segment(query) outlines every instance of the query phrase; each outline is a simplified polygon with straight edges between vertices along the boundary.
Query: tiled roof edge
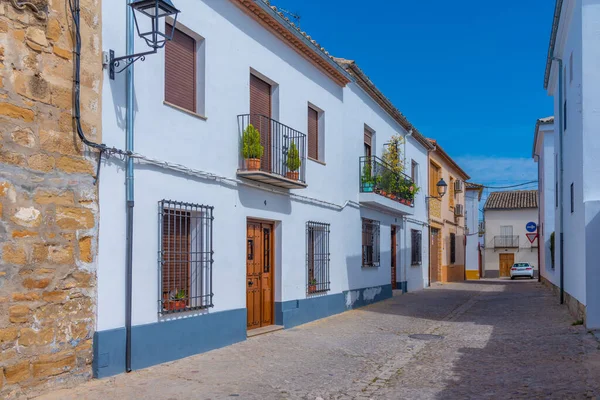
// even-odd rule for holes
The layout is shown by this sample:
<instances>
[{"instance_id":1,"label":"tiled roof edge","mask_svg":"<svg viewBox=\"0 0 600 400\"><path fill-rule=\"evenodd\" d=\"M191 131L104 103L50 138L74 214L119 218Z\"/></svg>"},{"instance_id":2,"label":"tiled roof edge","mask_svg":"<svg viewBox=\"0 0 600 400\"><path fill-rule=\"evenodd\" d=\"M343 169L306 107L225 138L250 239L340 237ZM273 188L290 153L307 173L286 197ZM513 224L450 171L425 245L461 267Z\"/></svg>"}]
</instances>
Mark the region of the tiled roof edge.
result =
<instances>
[{"instance_id":1,"label":"tiled roof edge","mask_svg":"<svg viewBox=\"0 0 600 400\"><path fill-rule=\"evenodd\" d=\"M428 150L434 149L433 147L424 135L420 133L418 129L411 123L375 85L365 73L358 66L355 61L346 59L333 57L334 60L352 76L356 79L357 84L371 96L391 117L408 131L412 131L412 136Z\"/></svg>"}]
</instances>

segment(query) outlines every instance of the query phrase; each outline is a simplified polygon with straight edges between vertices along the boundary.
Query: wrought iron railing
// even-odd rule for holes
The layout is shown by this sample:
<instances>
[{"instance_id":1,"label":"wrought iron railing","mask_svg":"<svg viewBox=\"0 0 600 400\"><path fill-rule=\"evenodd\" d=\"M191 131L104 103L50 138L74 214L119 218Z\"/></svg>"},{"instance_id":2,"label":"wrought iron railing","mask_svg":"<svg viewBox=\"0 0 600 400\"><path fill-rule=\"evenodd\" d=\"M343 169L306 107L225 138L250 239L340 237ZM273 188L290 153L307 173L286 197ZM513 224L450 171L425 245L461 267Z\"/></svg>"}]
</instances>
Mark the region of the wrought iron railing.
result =
<instances>
[{"instance_id":1,"label":"wrought iron railing","mask_svg":"<svg viewBox=\"0 0 600 400\"><path fill-rule=\"evenodd\" d=\"M497 236L494 236L494 247L497 248L518 248L519 246L519 236L505 235L501 235Z\"/></svg>"},{"instance_id":2,"label":"wrought iron railing","mask_svg":"<svg viewBox=\"0 0 600 400\"><path fill-rule=\"evenodd\" d=\"M410 177L402 173L396 172L382 160L374 156L364 156L359 159L360 176L359 189L361 193L376 193L409 206L414 206L414 199L416 191L416 186Z\"/></svg>"},{"instance_id":3,"label":"wrought iron railing","mask_svg":"<svg viewBox=\"0 0 600 400\"><path fill-rule=\"evenodd\" d=\"M306 183L305 174L306 152L306 135L279 122L266 116L258 114L244 114L238 116L238 123L240 131L240 170L244 171L257 170L281 176L289 179ZM250 124L259 131L262 156L253 160L248 159L244 157L244 135Z\"/></svg>"}]
</instances>

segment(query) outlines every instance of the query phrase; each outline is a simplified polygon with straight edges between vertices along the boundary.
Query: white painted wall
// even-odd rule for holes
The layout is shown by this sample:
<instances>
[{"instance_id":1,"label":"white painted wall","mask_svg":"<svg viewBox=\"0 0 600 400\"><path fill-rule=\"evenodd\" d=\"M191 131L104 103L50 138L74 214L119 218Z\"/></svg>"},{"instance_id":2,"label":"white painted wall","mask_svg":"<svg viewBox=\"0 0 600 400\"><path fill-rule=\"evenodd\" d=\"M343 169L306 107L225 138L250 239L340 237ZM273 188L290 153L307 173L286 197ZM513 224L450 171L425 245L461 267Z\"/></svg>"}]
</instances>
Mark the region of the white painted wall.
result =
<instances>
[{"instance_id":1,"label":"white painted wall","mask_svg":"<svg viewBox=\"0 0 600 400\"><path fill-rule=\"evenodd\" d=\"M583 113L585 112L583 94L583 16L583 3L597 3L597 0L571 0L563 2L555 55L563 60L563 73L566 66L566 75L564 79L564 96L567 101L567 125L563 135L563 182L560 182L560 168L558 161L554 169L563 195L564 224L563 228L564 246L564 285L565 291L582 303L586 304L585 219L583 202L584 184L584 164L587 168L598 163L590 153L584 152L587 138L593 136L594 128L584 137ZM554 146L556 155L556 161L560 160L559 131L559 124L565 124L560 118L560 111L563 105L559 104L558 63L554 62L549 87L549 94L554 96L555 125ZM556 240L555 262L560 263L560 214L557 209L555 224ZM571 213L570 187L572 183L574 190L574 212ZM588 26L585 35L592 39L594 35L592 27ZM571 53L573 58L572 79L570 61ZM557 264L556 273L560 274L560 265ZM594 112L591 106L590 113Z\"/></svg>"},{"instance_id":2,"label":"white painted wall","mask_svg":"<svg viewBox=\"0 0 600 400\"><path fill-rule=\"evenodd\" d=\"M466 270L474 271L478 271L479 267L479 190L466 190L465 195L465 215L466 225L468 229L468 235L466 240L465 257L465 266Z\"/></svg>"},{"instance_id":3,"label":"white painted wall","mask_svg":"<svg viewBox=\"0 0 600 400\"><path fill-rule=\"evenodd\" d=\"M484 265L484 276L498 275L499 267L499 254L504 253L515 253L515 262L527 262L534 266L534 270L538 270L537 259L537 238L532 245L526 236L526 223L531 222L538 223L538 212L537 208L532 208L528 209L504 210L485 210L485 242ZM519 248L494 248L494 237L501 235L501 226L513 226L513 235L519 236Z\"/></svg>"},{"instance_id":4,"label":"white painted wall","mask_svg":"<svg viewBox=\"0 0 600 400\"><path fill-rule=\"evenodd\" d=\"M246 307L246 217L254 217L276 221L275 301L306 298L305 225L308 220L331 223L330 252L331 295L346 290L389 284L391 279L390 264L390 225L423 229L423 264L417 268L406 264L410 250L404 242L402 229L398 230L398 274L405 273L410 291L427 285L427 230L417 221L426 221L425 188L417 197L412 222L403 223L401 215L389 215L357 206L359 186L359 157L363 152L363 128L365 123L376 132L374 152L380 156L384 144L395 131L407 134L354 83L342 89L306 60L227 0L196 0L176 4L182 10L178 21L205 39L206 70L204 120L164 105L164 49L135 64L135 151L149 157L179 164L227 178L226 182L192 177L163 168L136 164L135 173L133 325L158 322L158 203L162 198L214 206L214 256L213 277L214 307L210 312ZM324 110L325 165L308 160L306 166L307 189L290 191L304 198L271 193L268 185L257 189L235 183L239 155L237 115L249 112L249 76L253 69L278 84L274 116L282 123L306 133L307 107L309 102ZM125 199L123 163L116 156L104 161L100 181L100 221L97 330L123 327L125 318ZM125 147L125 74L118 74L114 82L105 77L103 88L103 139L108 146ZM103 2L103 50L114 49L117 57L124 53L125 13L122 2L107 0ZM372 269L361 269L361 215L381 221L381 267ZM408 138L407 156L420 164L420 187L427 188L427 152L414 138ZM145 49L138 40L136 51Z\"/></svg>"},{"instance_id":5,"label":"white painted wall","mask_svg":"<svg viewBox=\"0 0 600 400\"><path fill-rule=\"evenodd\" d=\"M540 248L540 259L539 266L540 274L555 285L559 285L559 271L556 260L554 264L552 263L551 250L551 234L556 230L555 221L556 208L555 185L555 181L554 124L539 124L537 140L534 151L538 155L534 158L538 166L538 181L540 224L538 228ZM554 245L558 245L557 241Z\"/></svg>"}]
</instances>

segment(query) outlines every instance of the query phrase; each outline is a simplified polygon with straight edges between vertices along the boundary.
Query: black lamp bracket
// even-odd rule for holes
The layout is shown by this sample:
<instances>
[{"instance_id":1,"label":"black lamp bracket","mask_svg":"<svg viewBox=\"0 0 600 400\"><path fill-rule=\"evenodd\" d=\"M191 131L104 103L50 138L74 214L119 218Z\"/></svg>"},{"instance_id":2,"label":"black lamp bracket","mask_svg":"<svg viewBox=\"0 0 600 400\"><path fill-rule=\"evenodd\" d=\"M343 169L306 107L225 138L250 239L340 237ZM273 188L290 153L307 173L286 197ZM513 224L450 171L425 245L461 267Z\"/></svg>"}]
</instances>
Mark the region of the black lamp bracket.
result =
<instances>
[{"instance_id":1,"label":"black lamp bracket","mask_svg":"<svg viewBox=\"0 0 600 400\"><path fill-rule=\"evenodd\" d=\"M144 61L146 55L154 54L157 53L157 49L153 49L153 50L145 52L133 54L115 58L114 55L114 50L109 50L109 78L113 81L115 77L115 73L120 73L127 69L131 65L138 60ZM116 70L124 60L125 64L121 69Z\"/></svg>"}]
</instances>

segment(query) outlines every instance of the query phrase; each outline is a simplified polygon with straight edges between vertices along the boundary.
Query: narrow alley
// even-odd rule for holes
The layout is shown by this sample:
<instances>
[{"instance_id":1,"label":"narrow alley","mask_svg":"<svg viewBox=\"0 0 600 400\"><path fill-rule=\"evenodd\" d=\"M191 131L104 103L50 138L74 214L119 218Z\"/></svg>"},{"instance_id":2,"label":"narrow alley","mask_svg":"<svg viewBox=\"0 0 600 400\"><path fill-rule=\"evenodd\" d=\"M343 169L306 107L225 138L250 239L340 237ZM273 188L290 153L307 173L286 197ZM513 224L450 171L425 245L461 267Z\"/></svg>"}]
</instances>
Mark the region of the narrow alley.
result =
<instances>
[{"instance_id":1,"label":"narrow alley","mask_svg":"<svg viewBox=\"0 0 600 400\"><path fill-rule=\"evenodd\" d=\"M159 399L170 400L238 398L243 399L412 399L495 398L585 399L600 395L600 346L595 337L573 319L547 288L535 281L481 280L435 286L422 291L395 296L389 300L294 328L252 338L244 342L207 353L102 380L95 380L74 388L55 392L38 399L45 399Z\"/></svg>"}]
</instances>

